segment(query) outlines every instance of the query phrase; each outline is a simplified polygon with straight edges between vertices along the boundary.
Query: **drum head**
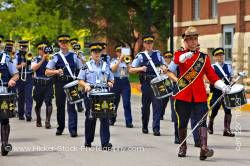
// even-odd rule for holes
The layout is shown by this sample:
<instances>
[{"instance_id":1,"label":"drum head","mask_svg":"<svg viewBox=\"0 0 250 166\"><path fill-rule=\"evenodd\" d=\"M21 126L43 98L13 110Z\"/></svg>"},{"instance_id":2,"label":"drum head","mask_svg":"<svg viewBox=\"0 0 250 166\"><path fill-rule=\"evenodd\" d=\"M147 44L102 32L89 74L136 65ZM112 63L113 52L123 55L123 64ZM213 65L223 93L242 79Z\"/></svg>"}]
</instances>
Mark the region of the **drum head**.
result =
<instances>
[{"instance_id":1,"label":"drum head","mask_svg":"<svg viewBox=\"0 0 250 166\"><path fill-rule=\"evenodd\" d=\"M240 92L243 90L244 90L244 86L240 84L237 84L233 85L229 93L226 94L232 94Z\"/></svg>"},{"instance_id":2,"label":"drum head","mask_svg":"<svg viewBox=\"0 0 250 166\"><path fill-rule=\"evenodd\" d=\"M165 76L159 76L151 80L151 84L153 84L161 81L167 79L167 77Z\"/></svg>"},{"instance_id":3,"label":"drum head","mask_svg":"<svg viewBox=\"0 0 250 166\"><path fill-rule=\"evenodd\" d=\"M78 80L76 80L74 81L69 83L64 86L64 88L68 88L74 86L78 84Z\"/></svg>"},{"instance_id":4,"label":"drum head","mask_svg":"<svg viewBox=\"0 0 250 166\"><path fill-rule=\"evenodd\" d=\"M91 93L88 95L93 96L105 96L114 95L114 93L108 92L98 92L94 93Z\"/></svg>"}]
</instances>

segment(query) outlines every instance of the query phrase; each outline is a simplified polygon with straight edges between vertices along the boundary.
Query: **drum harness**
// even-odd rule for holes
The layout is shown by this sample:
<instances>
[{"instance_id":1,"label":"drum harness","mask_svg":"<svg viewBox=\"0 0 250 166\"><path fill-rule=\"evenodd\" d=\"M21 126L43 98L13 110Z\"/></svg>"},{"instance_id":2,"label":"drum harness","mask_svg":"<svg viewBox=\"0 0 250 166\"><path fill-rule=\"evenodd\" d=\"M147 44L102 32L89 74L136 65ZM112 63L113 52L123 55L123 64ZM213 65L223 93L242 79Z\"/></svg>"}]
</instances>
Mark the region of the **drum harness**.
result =
<instances>
[{"instance_id":1,"label":"drum harness","mask_svg":"<svg viewBox=\"0 0 250 166\"><path fill-rule=\"evenodd\" d=\"M194 127L192 130L186 137L179 145L176 150L177 152L178 150L182 145L194 131L204 120L204 118L206 118L208 114L215 106L224 96L226 92L223 92L222 94L209 109L206 114L203 115L203 116ZM246 77L246 73L244 72L239 72L238 75L238 77L229 85L226 87L231 88L240 78L245 77Z\"/></svg>"},{"instance_id":2,"label":"drum harness","mask_svg":"<svg viewBox=\"0 0 250 166\"><path fill-rule=\"evenodd\" d=\"M76 78L75 74L74 76L71 69L65 57L60 50L59 54L63 61L65 65L65 66L67 69L70 75L73 79L74 81Z\"/></svg>"}]
</instances>

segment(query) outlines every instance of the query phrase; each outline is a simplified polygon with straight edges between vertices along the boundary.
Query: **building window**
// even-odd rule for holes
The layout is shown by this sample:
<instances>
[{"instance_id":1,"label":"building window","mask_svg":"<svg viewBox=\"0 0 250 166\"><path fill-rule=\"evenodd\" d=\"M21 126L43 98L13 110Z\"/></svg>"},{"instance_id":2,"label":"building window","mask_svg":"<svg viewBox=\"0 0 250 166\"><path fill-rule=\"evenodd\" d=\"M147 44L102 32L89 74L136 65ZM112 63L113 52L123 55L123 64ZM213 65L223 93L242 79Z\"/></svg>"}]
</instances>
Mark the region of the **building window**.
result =
<instances>
[{"instance_id":1,"label":"building window","mask_svg":"<svg viewBox=\"0 0 250 166\"><path fill-rule=\"evenodd\" d=\"M200 18L200 0L193 0L193 7L194 5L193 10L194 14L193 15L193 19L195 20L199 20Z\"/></svg>"},{"instance_id":2,"label":"building window","mask_svg":"<svg viewBox=\"0 0 250 166\"><path fill-rule=\"evenodd\" d=\"M223 30L223 45L225 52L225 60L229 62L233 61L232 60L232 54L233 42L234 30L234 26L232 25L224 25Z\"/></svg>"},{"instance_id":3,"label":"building window","mask_svg":"<svg viewBox=\"0 0 250 166\"><path fill-rule=\"evenodd\" d=\"M211 4L212 10L212 18L216 18L217 16L217 0L212 0L212 6Z\"/></svg>"}]
</instances>

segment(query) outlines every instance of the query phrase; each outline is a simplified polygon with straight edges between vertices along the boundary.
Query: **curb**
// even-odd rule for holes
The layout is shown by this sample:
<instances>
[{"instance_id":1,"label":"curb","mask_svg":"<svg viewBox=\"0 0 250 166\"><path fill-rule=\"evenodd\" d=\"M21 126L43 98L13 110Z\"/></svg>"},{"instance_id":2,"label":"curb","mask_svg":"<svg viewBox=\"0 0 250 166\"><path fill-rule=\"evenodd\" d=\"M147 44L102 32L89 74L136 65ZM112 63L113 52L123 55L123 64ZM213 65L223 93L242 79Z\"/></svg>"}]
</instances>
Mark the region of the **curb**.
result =
<instances>
[{"instance_id":1,"label":"curb","mask_svg":"<svg viewBox=\"0 0 250 166\"><path fill-rule=\"evenodd\" d=\"M130 83L131 85L131 93L134 95L141 96L141 87L140 83ZM250 94L248 94L246 95L247 99L247 104L246 104L240 108L241 111L245 111L250 112Z\"/></svg>"}]
</instances>

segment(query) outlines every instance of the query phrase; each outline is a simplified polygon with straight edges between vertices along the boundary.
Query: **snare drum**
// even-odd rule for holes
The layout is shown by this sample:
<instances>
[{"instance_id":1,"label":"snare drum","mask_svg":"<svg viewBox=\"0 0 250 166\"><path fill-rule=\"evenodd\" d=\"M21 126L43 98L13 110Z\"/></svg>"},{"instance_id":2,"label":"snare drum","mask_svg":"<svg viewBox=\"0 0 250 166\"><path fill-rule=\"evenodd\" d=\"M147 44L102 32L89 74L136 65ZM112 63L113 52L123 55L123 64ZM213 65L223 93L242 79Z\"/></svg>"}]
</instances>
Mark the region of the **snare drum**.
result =
<instances>
[{"instance_id":1,"label":"snare drum","mask_svg":"<svg viewBox=\"0 0 250 166\"><path fill-rule=\"evenodd\" d=\"M150 84L156 98L161 99L169 96L172 95L172 91L173 85L171 81L168 77L164 76L160 76L158 77L157 77L151 80Z\"/></svg>"},{"instance_id":2,"label":"snare drum","mask_svg":"<svg viewBox=\"0 0 250 166\"><path fill-rule=\"evenodd\" d=\"M78 103L83 101L84 94L82 90L82 88L81 90L78 84L78 81L76 80L74 81L69 83L64 86L64 90L66 94L68 102L71 104L73 104Z\"/></svg>"},{"instance_id":3,"label":"snare drum","mask_svg":"<svg viewBox=\"0 0 250 166\"><path fill-rule=\"evenodd\" d=\"M15 109L16 105L15 104L16 94L14 93L1 93L0 96L0 120L3 119L5 119L15 117Z\"/></svg>"},{"instance_id":4,"label":"snare drum","mask_svg":"<svg viewBox=\"0 0 250 166\"><path fill-rule=\"evenodd\" d=\"M241 106L247 103L246 97L245 94L244 86L239 84L234 84L236 85L233 85L229 93L226 93L224 97L225 106L230 109L231 108L236 108Z\"/></svg>"},{"instance_id":5,"label":"snare drum","mask_svg":"<svg viewBox=\"0 0 250 166\"><path fill-rule=\"evenodd\" d=\"M115 95L114 93L106 92L92 92L89 94L90 102L91 114L96 118L105 118L114 116L115 112Z\"/></svg>"}]
</instances>

